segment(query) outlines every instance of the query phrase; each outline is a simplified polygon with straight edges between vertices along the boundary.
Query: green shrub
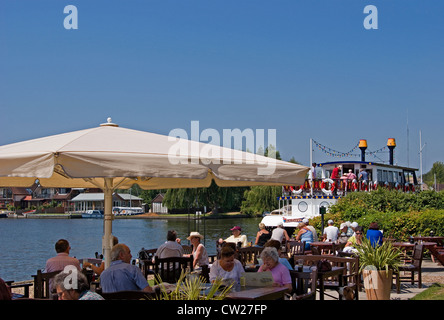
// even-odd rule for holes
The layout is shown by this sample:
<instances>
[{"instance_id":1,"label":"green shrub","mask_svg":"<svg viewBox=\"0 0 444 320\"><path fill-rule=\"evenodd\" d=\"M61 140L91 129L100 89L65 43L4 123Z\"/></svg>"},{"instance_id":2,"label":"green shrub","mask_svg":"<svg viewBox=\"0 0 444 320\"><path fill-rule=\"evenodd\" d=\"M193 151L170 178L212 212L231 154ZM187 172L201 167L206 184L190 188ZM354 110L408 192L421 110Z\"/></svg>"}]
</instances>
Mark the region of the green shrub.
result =
<instances>
[{"instance_id":1,"label":"green shrub","mask_svg":"<svg viewBox=\"0 0 444 320\"><path fill-rule=\"evenodd\" d=\"M377 222L385 237L390 237L399 240L407 240L410 235L429 235L432 230L435 235L444 235L444 192L424 191L416 193L405 193L394 190L388 190L384 188L379 188L378 190L370 192L358 192L349 194L341 199L334 205L330 207L329 212L325 215L324 220L332 219L338 224L345 221L357 222L367 230L371 222ZM321 228L321 218L317 217L311 222L320 233Z\"/></svg>"}]
</instances>

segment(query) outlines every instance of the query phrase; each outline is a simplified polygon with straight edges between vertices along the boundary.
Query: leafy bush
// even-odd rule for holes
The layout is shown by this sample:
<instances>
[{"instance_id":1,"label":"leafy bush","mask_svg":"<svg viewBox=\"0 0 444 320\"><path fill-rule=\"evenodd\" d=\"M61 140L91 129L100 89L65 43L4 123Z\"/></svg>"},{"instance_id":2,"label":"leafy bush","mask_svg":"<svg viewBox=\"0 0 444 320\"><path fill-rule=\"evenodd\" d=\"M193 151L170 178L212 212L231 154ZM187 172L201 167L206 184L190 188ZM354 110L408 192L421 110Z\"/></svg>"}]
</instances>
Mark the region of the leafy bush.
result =
<instances>
[{"instance_id":1,"label":"leafy bush","mask_svg":"<svg viewBox=\"0 0 444 320\"><path fill-rule=\"evenodd\" d=\"M385 237L390 237L400 240L407 240L410 235L429 235L432 230L435 235L444 235L444 192L424 191L416 193L405 193L382 188L371 192L358 192L349 194L345 197L341 198L336 204L330 207L329 212L325 215L324 220L333 219L337 224L344 221L356 221L367 230L371 222L377 222ZM321 218L317 217L311 222L317 230L321 231Z\"/></svg>"}]
</instances>

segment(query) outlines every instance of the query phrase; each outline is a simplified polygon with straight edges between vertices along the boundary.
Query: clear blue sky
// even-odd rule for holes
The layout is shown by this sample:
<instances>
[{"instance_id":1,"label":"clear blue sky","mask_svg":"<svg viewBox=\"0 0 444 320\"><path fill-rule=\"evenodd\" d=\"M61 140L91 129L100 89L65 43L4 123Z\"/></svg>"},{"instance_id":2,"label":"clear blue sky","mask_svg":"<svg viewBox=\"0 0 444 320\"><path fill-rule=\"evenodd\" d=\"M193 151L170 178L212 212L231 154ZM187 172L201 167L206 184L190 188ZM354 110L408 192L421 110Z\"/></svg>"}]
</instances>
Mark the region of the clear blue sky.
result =
<instances>
[{"instance_id":1,"label":"clear blue sky","mask_svg":"<svg viewBox=\"0 0 444 320\"><path fill-rule=\"evenodd\" d=\"M387 138L396 138L395 161L401 165L407 165L407 120L409 129L410 166L419 167L419 129L425 144L423 169L426 173L435 161L444 161L442 125L444 116L444 2L431 0L302 0L199 0L89 1L60 0L46 1L2 0L0 4L0 145L55 134L97 126L109 116L122 127L167 134L174 128L182 128L190 132L191 121L199 120L201 130L212 127L222 133L222 129L277 129L277 149L285 161L293 157L302 164L309 165L309 138L340 151L348 151L362 139L367 139L370 151L386 146ZM78 30L65 30L63 23L66 16L62 11L66 5L75 5L78 10ZM363 25L366 5L375 5L378 10L378 30L366 30ZM333 160L317 149L313 156L317 162ZM383 161L389 157L382 154Z\"/></svg>"}]
</instances>

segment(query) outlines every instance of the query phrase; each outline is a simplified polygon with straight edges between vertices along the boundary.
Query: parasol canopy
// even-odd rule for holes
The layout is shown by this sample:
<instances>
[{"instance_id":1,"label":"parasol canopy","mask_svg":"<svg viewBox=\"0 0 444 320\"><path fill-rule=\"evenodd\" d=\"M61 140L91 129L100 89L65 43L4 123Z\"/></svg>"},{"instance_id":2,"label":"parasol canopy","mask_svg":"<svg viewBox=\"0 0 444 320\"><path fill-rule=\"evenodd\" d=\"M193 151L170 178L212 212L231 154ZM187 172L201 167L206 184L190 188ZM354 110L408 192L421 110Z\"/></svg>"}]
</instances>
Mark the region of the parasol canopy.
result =
<instances>
[{"instance_id":1,"label":"parasol canopy","mask_svg":"<svg viewBox=\"0 0 444 320\"><path fill-rule=\"evenodd\" d=\"M179 138L119 127L108 118L108 122L94 128L76 131L0 146L0 187L28 187L37 181L43 187L100 188L104 191L105 203L103 248L105 257L105 266L109 266L112 234L112 194L114 190L130 188L134 183L145 189L191 188L200 187L209 187L213 179L220 187L267 185L295 185L302 184L309 169L303 166L246 152Z\"/></svg>"}]
</instances>

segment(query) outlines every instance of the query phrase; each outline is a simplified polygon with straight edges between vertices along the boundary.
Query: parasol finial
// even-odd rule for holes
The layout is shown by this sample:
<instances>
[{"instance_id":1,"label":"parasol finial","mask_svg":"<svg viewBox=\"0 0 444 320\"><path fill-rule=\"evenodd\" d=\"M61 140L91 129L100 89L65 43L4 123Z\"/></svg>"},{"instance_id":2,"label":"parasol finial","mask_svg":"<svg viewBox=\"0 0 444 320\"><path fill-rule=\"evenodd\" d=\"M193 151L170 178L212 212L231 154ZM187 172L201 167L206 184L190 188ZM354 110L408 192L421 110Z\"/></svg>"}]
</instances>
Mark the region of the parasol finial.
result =
<instances>
[{"instance_id":1,"label":"parasol finial","mask_svg":"<svg viewBox=\"0 0 444 320\"><path fill-rule=\"evenodd\" d=\"M111 126L118 127L118 125L114 123L112 123L112 121L111 117L108 117L107 119L107 123L103 123L99 126Z\"/></svg>"}]
</instances>

